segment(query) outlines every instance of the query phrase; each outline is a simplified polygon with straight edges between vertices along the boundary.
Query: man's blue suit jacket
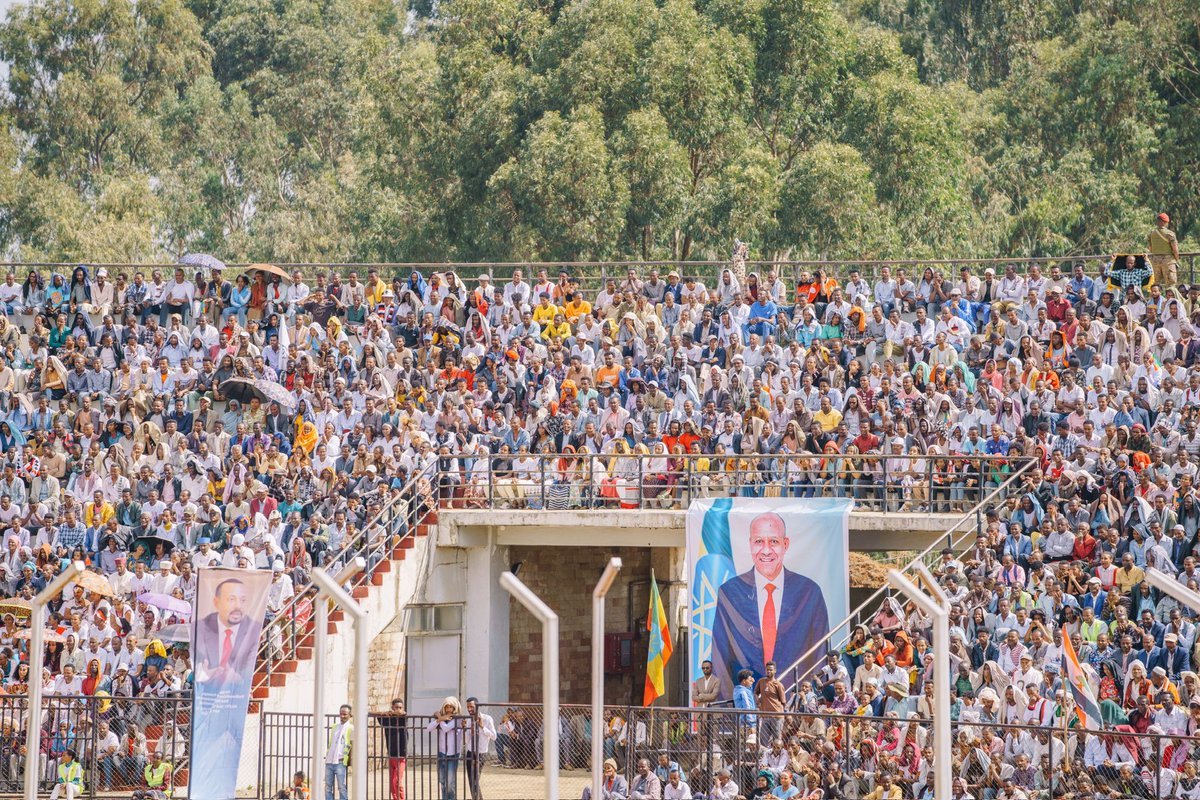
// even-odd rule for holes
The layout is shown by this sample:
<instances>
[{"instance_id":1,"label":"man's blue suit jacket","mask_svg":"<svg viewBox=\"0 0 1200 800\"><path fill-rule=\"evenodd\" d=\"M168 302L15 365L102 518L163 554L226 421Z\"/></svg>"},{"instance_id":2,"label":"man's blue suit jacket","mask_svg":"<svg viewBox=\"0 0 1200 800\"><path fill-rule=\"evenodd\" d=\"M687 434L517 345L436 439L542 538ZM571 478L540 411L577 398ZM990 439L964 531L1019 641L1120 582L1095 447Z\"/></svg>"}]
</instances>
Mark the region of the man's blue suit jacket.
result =
<instances>
[{"instance_id":1,"label":"man's blue suit jacket","mask_svg":"<svg viewBox=\"0 0 1200 800\"><path fill-rule=\"evenodd\" d=\"M713 632L712 658L714 674L721 682L721 697L731 697L737 673L743 669L751 669L756 679L764 674L763 640L759 619L754 570L726 580L719 588ZM777 678L790 689L792 683L820 662L824 655L820 650L811 654L797 672L788 670L808 649L829 633L828 610L821 591L815 582L803 576L784 569L783 596L780 605L779 621L773 658L778 667Z\"/></svg>"}]
</instances>

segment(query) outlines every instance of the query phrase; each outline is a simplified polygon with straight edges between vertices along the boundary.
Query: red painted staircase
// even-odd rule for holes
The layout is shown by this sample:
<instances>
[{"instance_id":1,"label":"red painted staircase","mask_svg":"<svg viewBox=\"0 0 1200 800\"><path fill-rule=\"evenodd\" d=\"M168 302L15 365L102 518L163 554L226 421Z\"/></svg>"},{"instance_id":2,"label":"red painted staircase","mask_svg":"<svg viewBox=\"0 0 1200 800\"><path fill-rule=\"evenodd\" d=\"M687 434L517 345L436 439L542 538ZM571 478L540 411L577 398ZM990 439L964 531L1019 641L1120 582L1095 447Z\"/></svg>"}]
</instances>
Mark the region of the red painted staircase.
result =
<instances>
[{"instance_id":1,"label":"red painted staircase","mask_svg":"<svg viewBox=\"0 0 1200 800\"><path fill-rule=\"evenodd\" d=\"M296 631L285 634L284 657L268 663L261 648L252 686L249 713L261 712L262 702L269 697L272 689L285 686L289 676L296 672L300 661L307 661L313 657L315 641L315 622L311 597L305 597L292 605L290 610L283 613L295 619ZM369 573L357 576L351 583L351 595L357 599L365 599L377 587L382 586L385 574L393 570L393 562L404 561L415 546L416 538L432 535L437 522L437 510L430 510L423 515L418 523L412 527L412 534L397 541L385 558L381 559ZM328 634L336 634L345 619L344 611L332 608L328 615Z\"/></svg>"}]
</instances>

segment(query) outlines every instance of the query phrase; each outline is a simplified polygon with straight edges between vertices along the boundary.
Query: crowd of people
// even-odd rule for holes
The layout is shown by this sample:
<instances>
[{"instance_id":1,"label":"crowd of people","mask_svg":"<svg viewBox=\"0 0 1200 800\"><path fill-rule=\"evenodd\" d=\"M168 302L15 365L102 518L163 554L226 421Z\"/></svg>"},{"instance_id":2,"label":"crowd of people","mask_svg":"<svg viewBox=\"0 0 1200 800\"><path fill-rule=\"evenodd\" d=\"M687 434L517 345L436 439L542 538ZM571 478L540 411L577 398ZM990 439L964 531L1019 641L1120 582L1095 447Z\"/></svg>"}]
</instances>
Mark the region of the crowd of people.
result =
<instances>
[{"instance_id":1,"label":"crowd of people","mask_svg":"<svg viewBox=\"0 0 1200 800\"><path fill-rule=\"evenodd\" d=\"M0 597L0 690L19 696L36 679L50 696L169 697L188 690L192 669L186 645L162 631L187 624L199 569L212 565L272 571L268 617L282 611L314 566L334 564L390 498L405 495L417 502L529 502L625 505L631 490L673 506L690 492L817 495L837 490L890 509L963 510L1030 460L1021 491L992 511L973 551L948 554L939 576L959 606L953 664L963 719L1007 722L1060 713L1062 684L1055 672L1063 636L1074 637L1114 723L1138 728L1146 719L1172 735L1179 710L1163 712L1164 694L1198 706L1193 617L1140 579L1147 566L1171 571L1192 588L1200 510L1195 488L1200 451L1200 287L1177 284L1178 247L1162 215L1144 254L1086 263L960 269L753 271L742 255L708 281L697 272L632 268L597 287L568 269L463 281L454 270L293 272L262 265L235 271L204 257L173 268L9 273L0 288ZM813 709L889 711L898 687L919 698L931 662L924 620L902 608L885 610L813 679ZM45 671L30 677L23 604L72 559L106 578L109 592L68 591L51 609ZM995 756L997 744L981 740L976 750Z\"/></svg>"}]
</instances>

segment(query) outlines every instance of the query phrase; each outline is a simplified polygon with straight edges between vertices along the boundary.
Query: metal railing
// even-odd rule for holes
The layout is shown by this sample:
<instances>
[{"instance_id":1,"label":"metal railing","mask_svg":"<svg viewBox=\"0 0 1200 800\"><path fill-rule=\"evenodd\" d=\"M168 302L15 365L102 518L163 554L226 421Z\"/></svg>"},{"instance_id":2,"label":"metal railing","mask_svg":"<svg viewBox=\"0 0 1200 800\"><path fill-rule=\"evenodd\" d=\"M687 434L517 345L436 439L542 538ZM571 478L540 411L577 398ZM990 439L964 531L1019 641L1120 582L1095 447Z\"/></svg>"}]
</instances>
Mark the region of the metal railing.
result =
<instances>
[{"instance_id":1,"label":"metal railing","mask_svg":"<svg viewBox=\"0 0 1200 800\"><path fill-rule=\"evenodd\" d=\"M310 262L278 263L274 265L291 272L300 271L307 280L323 273L347 274L357 270L362 278L373 269L386 281L414 270L424 273L454 271L472 288L477 277L484 273L491 274L494 285L509 280L517 269L531 285L539 270L546 270L550 281L557 281L560 272L565 272L584 290L598 291L611 278L620 282L633 268L642 279L654 268L664 277L673 270L683 276L694 275L709 287L731 263L730 259L690 260L587 261L569 262ZM1076 262L1083 262L1089 275L1097 274L1097 264L1111 262L1112 254L1081 254L1074 255L1027 257L904 259L885 260L865 259L819 260L789 259L748 259L743 262L746 273L774 270L779 277L794 282L805 272L820 270L839 280L848 278L852 270L858 270L865 280L877 277L884 268L910 270L910 276L919 280L919 273L928 267L944 273L964 267L1002 267L1012 264L1022 273L1033 265L1072 267ZM16 273L19 282L31 270L49 270L69 275L77 263L34 261L4 261L0 265ZM104 263L88 262L91 268L103 267L115 274L126 270L129 280L136 271L173 270L177 264L164 262ZM1199 252L1181 253L1179 279L1190 283L1197 282L1196 262ZM234 271L250 267L250 263L228 262L227 269Z\"/></svg>"},{"instance_id":2,"label":"metal railing","mask_svg":"<svg viewBox=\"0 0 1200 800\"><path fill-rule=\"evenodd\" d=\"M966 551L968 547L984 529L985 521L984 510L990 506L999 507L1014 490L1023 492L1023 483L1028 473L1037 466L1037 459L1029 459L1011 472L972 508L947 528L945 538L935 541L905 565L901 572L911 574L915 564L921 563L931 568L935 567L942 549L950 548L956 556ZM867 625L877 613L885 598L891 598L896 592L886 584L879 588L841 621L832 627L823 639L815 643L781 674L786 674L790 671L797 676L793 684L793 690L803 681L809 679L821 661L813 656L831 650L839 650L850 640L853 630L860 625ZM804 673L799 673L799 666L806 663L816 664Z\"/></svg>"},{"instance_id":3,"label":"metal railing","mask_svg":"<svg viewBox=\"0 0 1200 800\"><path fill-rule=\"evenodd\" d=\"M861 797L873 791L887 772L908 797L919 797L932 776L926 742L931 736L928 705L915 696L882 702L862 715L821 712L767 712L729 708L690 708L606 706L601 726L594 726L589 706L563 705L559 715L561 796L577 798L590 779L592 735L603 736L602 754L617 763L617 773L633 788L635 781L663 781L639 777L639 762L648 761L648 772L666 777L676 767L694 796L710 796L719 771L728 771L741 796L751 796L760 775L775 784L783 770L791 772L798 787L833 786L832 796ZM1083 791L1078 796L1093 797L1087 787L1115 788L1114 797L1138 796L1136 780L1152 796L1171 796L1170 776L1155 768L1185 751L1189 761L1200 739L1174 731L1140 735L1129 730L1103 730L1112 743L1113 768L1097 761L1099 733L1063 724L1074 716L1070 711L1042 726L979 721L977 704L970 718L951 722L956 777L971 796L998 795L1006 779L1030 792ZM483 748L467 717L454 718L462 751L489 752L481 758L456 758L442 777L453 781L457 797L529 798L542 766L542 718L539 704L482 704L480 710L491 717L498 738ZM407 800L428 800L448 796L438 785L437 739L428 729L430 716L387 717L371 715L367 763L369 800L398 797L391 782L397 745L405 744L401 785ZM308 772L311 762L306 749L312 714L263 714L258 797L272 796L289 785L296 771ZM405 741L387 739L386 724L404 729ZM1124 778L1118 765L1127 756L1138 766ZM351 770L365 762L355 757Z\"/></svg>"},{"instance_id":4,"label":"metal railing","mask_svg":"<svg viewBox=\"0 0 1200 800\"><path fill-rule=\"evenodd\" d=\"M0 796L20 796L26 769L37 769L39 792L50 792L57 777L59 759L67 749L74 750L83 769L83 791L75 797L94 798L103 793L118 792L128 796L132 790L147 788L143 771L152 753L157 752L172 766L174 788L187 787L191 734L191 698L180 695L157 697L47 695L43 702L43 724L36 762L31 764L25 745L24 729L28 718L28 699L22 696L0 696Z\"/></svg>"},{"instance_id":5,"label":"metal railing","mask_svg":"<svg viewBox=\"0 0 1200 800\"><path fill-rule=\"evenodd\" d=\"M332 572L355 558L362 557L367 561L367 569L354 578L354 585L369 585L377 564L391 556L393 550L415 535L417 527L434 507L430 479L434 477L431 469L423 468L412 475L398 491L390 492L372 518L338 549L325 554L320 565ZM317 593L316 586L307 576L304 582L294 587L294 595L275 614L269 614L259 642L257 671L253 685L255 689L271 685L271 675L280 662L297 659L302 648L311 648L315 642L312 627L314 623L313 603Z\"/></svg>"},{"instance_id":6,"label":"metal railing","mask_svg":"<svg viewBox=\"0 0 1200 800\"><path fill-rule=\"evenodd\" d=\"M685 508L695 499L722 496L763 497L836 497L856 499L860 509L894 512L905 510L950 514L978 506L1019 467L1032 459L982 455L938 455L746 454L739 456L682 454L673 456L647 454L541 454L492 454L439 457L434 481L440 504L450 508L613 509L658 509Z\"/></svg>"}]
</instances>

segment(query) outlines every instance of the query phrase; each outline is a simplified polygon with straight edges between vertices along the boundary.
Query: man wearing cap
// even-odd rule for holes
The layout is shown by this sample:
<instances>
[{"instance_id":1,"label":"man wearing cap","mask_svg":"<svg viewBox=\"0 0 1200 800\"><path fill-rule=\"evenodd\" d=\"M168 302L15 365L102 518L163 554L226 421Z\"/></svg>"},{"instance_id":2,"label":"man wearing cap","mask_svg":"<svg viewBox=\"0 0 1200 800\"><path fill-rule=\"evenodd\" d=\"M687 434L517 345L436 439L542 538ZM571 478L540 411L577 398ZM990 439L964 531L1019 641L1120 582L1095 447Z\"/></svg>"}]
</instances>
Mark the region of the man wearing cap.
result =
<instances>
[{"instance_id":1,"label":"man wearing cap","mask_svg":"<svg viewBox=\"0 0 1200 800\"><path fill-rule=\"evenodd\" d=\"M1154 665L1163 667L1172 682L1178 683L1183 672L1190 670L1190 661L1188 652L1179 646L1179 637L1175 632L1165 633L1163 640L1163 646L1159 648Z\"/></svg>"},{"instance_id":2,"label":"man wearing cap","mask_svg":"<svg viewBox=\"0 0 1200 800\"><path fill-rule=\"evenodd\" d=\"M1167 228L1171 218L1165 213L1159 213L1155 221L1156 227L1148 235L1148 247L1155 283L1164 289L1174 286L1177 281L1177 270L1180 257L1177 239L1175 233Z\"/></svg>"},{"instance_id":3,"label":"man wearing cap","mask_svg":"<svg viewBox=\"0 0 1200 800\"><path fill-rule=\"evenodd\" d=\"M177 578L172 571L172 562L168 559L163 559L158 564L158 572L152 576L150 580L148 590L152 592L169 595L174 588L177 582Z\"/></svg>"},{"instance_id":4,"label":"man wearing cap","mask_svg":"<svg viewBox=\"0 0 1200 800\"><path fill-rule=\"evenodd\" d=\"M235 533L231 538L231 546L222 559L223 565L232 568L237 566L239 558L248 558L252 563L254 559L254 555L253 551L250 547L245 545L245 536L241 533Z\"/></svg>"}]
</instances>

